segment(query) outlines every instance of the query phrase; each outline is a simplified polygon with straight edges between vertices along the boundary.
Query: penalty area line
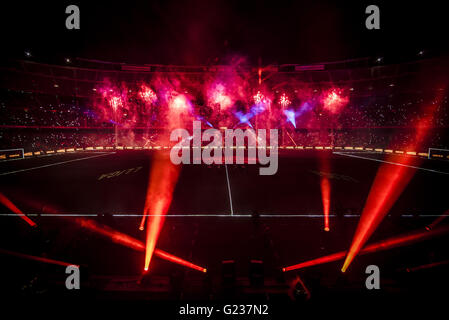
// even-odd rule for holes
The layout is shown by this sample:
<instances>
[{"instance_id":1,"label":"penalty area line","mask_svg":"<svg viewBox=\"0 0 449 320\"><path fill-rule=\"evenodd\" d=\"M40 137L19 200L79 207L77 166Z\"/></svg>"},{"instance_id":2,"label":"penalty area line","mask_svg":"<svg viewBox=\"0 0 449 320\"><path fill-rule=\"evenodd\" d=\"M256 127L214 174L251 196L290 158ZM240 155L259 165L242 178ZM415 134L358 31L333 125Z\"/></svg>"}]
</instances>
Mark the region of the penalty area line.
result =
<instances>
[{"instance_id":1,"label":"penalty area line","mask_svg":"<svg viewBox=\"0 0 449 320\"><path fill-rule=\"evenodd\" d=\"M55 166L68 163L90 159L108 155L115 154L115 152L111 152L113 153L108 153L92 156L74 159L55 163L40 166L29 168L13 171L2 173L0 173L0 176L2 176L19 173L34 170L48 167Z\"/></svg>"},{"instance_id":2,"label":"penalty area line","mask_svg":"<svg viewBox=\"0 0 449 320\"><path fill-rule=\"evenodd\" d=\"M368 157L358 156L351 154L339 152L334 152L334 154L355 158L361 159L374 161L377 162L400 166L411 168L425 171L429 172L442 174L449 175L449 173L441 171L430 169L414 166L407 165L399 163L388 161L377 159L370 158Z\"/></svg>"}]
</instances>

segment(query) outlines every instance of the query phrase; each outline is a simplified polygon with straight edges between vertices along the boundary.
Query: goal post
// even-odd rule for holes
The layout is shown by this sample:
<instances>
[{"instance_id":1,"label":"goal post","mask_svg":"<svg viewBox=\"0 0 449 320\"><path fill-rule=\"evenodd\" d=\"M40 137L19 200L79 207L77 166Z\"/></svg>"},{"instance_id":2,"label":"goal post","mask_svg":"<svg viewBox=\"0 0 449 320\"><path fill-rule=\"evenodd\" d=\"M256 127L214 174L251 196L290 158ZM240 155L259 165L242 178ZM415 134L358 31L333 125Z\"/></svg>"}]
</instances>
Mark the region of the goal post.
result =
<instances>
[{"instance_id":1,"label":"goal post","mask_svg":"<svg viewBox=\"0 0 449 320\"><path fill-rule=\"evenodd\" d=\"M449 160L449 149L443 149L433 148L429 148L428 153L428 158L431 159L442 159Z\"/></svg>"}]
</instances>

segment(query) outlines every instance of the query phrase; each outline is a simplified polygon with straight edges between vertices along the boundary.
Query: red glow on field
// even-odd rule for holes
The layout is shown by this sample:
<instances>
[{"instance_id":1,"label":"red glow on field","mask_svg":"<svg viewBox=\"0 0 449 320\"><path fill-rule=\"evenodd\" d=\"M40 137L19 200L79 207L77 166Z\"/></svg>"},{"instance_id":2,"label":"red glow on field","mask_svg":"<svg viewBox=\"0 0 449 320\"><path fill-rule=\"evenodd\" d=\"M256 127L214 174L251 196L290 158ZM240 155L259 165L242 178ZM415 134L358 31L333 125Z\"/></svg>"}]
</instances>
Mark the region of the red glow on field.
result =
<instances>
[{"instance_id":1,"label":"red glow on field","mask_svg":"<svg viewBox=\"0 0 449 320\"><path fill-rule=\"evenodd\" d=\"M370 191L361 216L349 250L342 268L342 272L346 271L352 261L392 207L412 178L416 170L416 163L413 167L409 166L417 159L410 157L404 156L394 160L394 156L390 156L391 159L386 160L398 163L398 165L385 163L380 166ZM415 136L407 149L419 150L426 138L434 115L439 103L435 103L422 109L423 116L417 118L416 129ZM436 100L441 101L441 98Z\"/></svg>"},{"instance_id":2,"label":"red glow on field","mask_svg":"<svg viewBox=\"0 0 449 320\"><path fill-rule=\"evenodd\" d=\"M144 215L142 219L141 226L142 228L146 217L147 223L146 250L145 261L145 269L148 269L152 258L158 237L163 225L165 216L171 204L173 192L179 176L180 167L175 165L171 162L168 154L159 153L154 156L153 163L150 174L144 210Z\"/></svg>"},{"instance_id":3,"label":"red glow on field","mask_svg":"<svg viewBox=\"0 0 449 320\"><path fill-rule=\"evenodd\" d=\"M5 196L1 193L0 194L0 203L2 204L14 213L16 214L22 219L26 222L32 227L36 227L37 225L36 223L29 218L19 209Z\"/></svg>"},{"instance_id":4,"label":"red glow on field","mask_svg":"<svg viewBox=\"0 0 449 320\"><path fill-rule=\"evenodd\" d=\"M415 242L419 240L423 240L431 237L440 235L449 232L449 225L435 230L430 232L426 231L421 231L415 232L408 234L390 238L369 245L360 251L360 254L366 254L376 252L410 244ZM315 259L307 261L294 265L286 267L282 269L285 272L304 268L341 260L346 256L347 251L341 251L336 253Z\"/></svg>"},{"instance_id":5,"label":"red glow on field","mask_svg":"<svg viewBox=\"0 0 449 320\"><path fill-rule=\"evenodd\" d=\"M310 291L305 285L301 278L300 279L299 275L296 275L296 277L292 282L290 285L291 290L296 290L296 286L299 284L303 289L306 295L306 300L310 299L311 295ZM293 296L291 292L289 294L293 299Z\"/></svg>"}]
</instances>

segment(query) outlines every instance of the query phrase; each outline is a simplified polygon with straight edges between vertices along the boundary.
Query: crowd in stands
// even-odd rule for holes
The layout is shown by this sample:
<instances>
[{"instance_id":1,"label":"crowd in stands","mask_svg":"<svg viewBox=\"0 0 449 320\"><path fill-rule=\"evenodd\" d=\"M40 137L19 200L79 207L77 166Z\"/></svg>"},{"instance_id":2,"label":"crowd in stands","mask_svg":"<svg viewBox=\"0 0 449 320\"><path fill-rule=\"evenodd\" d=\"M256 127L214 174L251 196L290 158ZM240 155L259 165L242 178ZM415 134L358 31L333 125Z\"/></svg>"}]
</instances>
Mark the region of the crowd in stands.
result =
<instances>
[{"instance_id":1,"label":"crowd in stands","mask_svg":"<svg viewBox=\"0 0 449 320\"><path fill-rule=\"evenodd\" d=\"M449 110L448 97L444 96L438 101L432 96L425 97L414 94L409 96L400 95L394 96L351 97L348 105L326 123L325 127L318 127L316 121L313 127L300 126L302 121L298 120L298 129L291 126L281 126L287 132L283 134L281 144L291 145L315 146L320 145L373 147L382 148L394 147L398 148L410 145L414 138L416 124L427 114L422 114L423 107L434 106L435 112L430 125L432 129L426 147L448 148L449 144L444 130L449 126ZM97 117L90 98L50 96L43 94L1 90L0 99L0 148L24 148L31 151L60 148L83 147L97 145L115 145L113 124ZM143 146L154 138L147 133L137 130L131 139L122 139L119 143L132 143ZM49 127L60 127L59 129Z\"/></svg>"}]
</instances>

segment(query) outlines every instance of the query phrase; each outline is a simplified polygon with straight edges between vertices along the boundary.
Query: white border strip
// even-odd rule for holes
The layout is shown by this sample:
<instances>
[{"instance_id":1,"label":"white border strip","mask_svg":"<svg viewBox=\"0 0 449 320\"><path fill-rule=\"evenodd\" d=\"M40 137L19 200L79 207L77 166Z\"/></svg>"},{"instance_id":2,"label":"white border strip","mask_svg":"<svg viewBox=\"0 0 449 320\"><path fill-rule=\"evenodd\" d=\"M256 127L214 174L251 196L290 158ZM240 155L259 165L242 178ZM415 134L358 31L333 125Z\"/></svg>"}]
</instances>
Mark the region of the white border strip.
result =
<instances>
[{"instance_id":1,"label":"white border strip","mask_svg":"<svg viewBox=\"0 0 449 320\"><path fill-rule=\"evenodd\" d=\"M21 150L22 154L22 157L20 158L8 159L2 160L2 162L5 161L16 160L20 160L25 158L25 153L24 148L17 148L13 149L4 149L0 150L0 154L1 152L5 152L12 151Z\"/></svg>"}]
</instances>

